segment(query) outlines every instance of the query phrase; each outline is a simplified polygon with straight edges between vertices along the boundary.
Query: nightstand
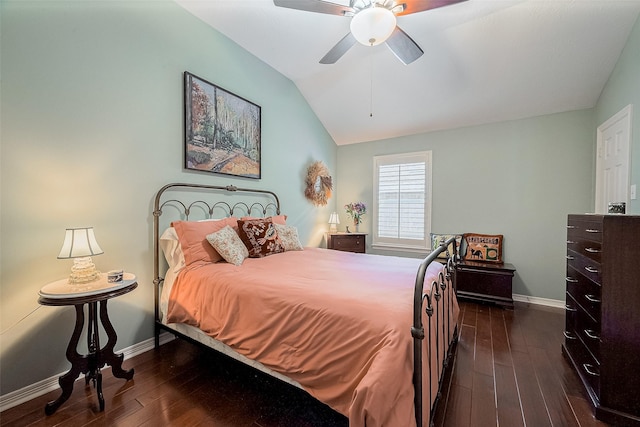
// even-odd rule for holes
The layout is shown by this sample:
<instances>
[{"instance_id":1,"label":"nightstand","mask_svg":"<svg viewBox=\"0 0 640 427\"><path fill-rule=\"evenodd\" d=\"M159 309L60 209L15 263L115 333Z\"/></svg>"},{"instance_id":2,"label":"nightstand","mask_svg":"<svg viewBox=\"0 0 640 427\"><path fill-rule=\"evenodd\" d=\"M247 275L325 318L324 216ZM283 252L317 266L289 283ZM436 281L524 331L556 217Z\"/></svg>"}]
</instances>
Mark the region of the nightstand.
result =
<instances>
[{"instance_id":1,"label":"nightstand","mask_svg":"<svg viewBox=\"0 0 640 427\"><path fill-rule=\"evenodd\" d=\"M478 302L491 302L506 308L513 308L512 287L512 279L516 269L512 264L505 263L501 264L486 263L463 261L458 264L456 270L456 291L458 298Z\"/></svg>"},{"instance_id":2,"label":"nightstand","mask_svg":"<svg viewBox=\"0 0 640 427\"><path fill-rule=\"evenodd\" d=\"M67 279L62 279L48 284L40 290L38 302L42 305L55 306L75 306L76 314L76 324L66 351L66 356L72 366L70 370L59 378L59 383L62 390L62 395L45 406L45 414L52 415L71 395L75 379L81 374L85 374L85 381L87 385L91 379L97 391L100 411L104 411L104 398L102 392L102 375L100 369L106 365L112 366L112 373L115 377L129 380L133 378L134 372L133 368L127 371L122 370L123 354L115 354L113 350L117 339L116 333L109 319L107 309L107 300L128 293L137 287L136 277L132 274L126 272L122 281L113 283L108 283L106 274L102 274L99 280L84 284L69 284ZM80 355L77 350L78 342L84 326L84 304L88 305L87 340L88 355ZM99 319L108 338L106 345L102 349L100 345L98 323L98 302L100 302L99 313Z\"/></svg>"},{"instance_id":3,"label":"nightstand","mask_svg":"<svg viewBox=\"0 0 640 427\"><path fill-rule=\"evenodd\" d=\"M340 232L336 233L328 233L327 238L327 248L337 250L351 252L362 253L366 253L366 233L347 233Z\"/></svg>"}]
</instances>

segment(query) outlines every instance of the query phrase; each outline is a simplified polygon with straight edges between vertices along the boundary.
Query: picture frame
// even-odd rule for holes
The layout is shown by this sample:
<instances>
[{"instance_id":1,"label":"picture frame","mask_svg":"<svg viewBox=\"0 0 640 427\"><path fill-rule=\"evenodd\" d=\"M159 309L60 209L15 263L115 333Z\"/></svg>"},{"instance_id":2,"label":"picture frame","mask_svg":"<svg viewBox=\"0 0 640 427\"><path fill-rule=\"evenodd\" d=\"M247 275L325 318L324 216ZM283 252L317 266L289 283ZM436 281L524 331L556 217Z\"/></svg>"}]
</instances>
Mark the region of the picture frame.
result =
<instances>
[{"instance_id":1,"label":"picture frame","mask_svg":"<svg viewBox=\"0 0 640 427\"><path fill-rule=\"evenodd\" d=\"M191 73L184 71L184 128L185 132L184 145L184 169L255 179L261 179L261 106L230 92Z\"/></svg>"}]
</instances>

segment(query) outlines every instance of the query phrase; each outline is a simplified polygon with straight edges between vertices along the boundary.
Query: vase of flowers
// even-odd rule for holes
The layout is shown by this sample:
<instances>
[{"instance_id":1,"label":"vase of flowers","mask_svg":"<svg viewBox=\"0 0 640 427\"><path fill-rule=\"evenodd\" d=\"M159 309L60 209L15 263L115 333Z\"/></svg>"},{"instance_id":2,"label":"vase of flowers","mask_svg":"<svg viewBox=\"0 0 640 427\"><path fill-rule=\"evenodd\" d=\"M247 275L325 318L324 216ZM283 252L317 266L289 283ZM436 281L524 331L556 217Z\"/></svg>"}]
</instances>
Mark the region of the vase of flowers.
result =
<instances>
[{"instance_id":1,"label":"vase of flowers","mask_svg":"<svg viewBox=\"0 0 640 427\"><path fill-rule=\"evenodd\" d=\"M356 233L359 232L359 226L362 221L362 217L366 212L366 205L362 202L353 202L345 205L345 209L348 215L352 218Z\"/></svg>"}]
</instances>

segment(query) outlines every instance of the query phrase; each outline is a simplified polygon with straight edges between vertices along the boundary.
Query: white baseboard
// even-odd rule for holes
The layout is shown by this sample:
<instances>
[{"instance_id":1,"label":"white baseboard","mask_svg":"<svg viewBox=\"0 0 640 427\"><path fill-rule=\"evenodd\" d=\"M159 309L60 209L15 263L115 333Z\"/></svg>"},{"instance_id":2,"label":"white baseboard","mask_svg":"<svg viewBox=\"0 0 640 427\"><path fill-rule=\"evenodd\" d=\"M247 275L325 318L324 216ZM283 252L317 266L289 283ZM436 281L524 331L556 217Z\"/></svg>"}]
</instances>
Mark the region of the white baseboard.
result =
<instances>
[{"instance_id":1,"label":"white baseboard","mask_svg":"<svg viewBox=\"0 0 640 427\"><path fill-rule=\"evenodd\" d=\"M531 304L540 305L557 308L565 309L565 301L545 298L535 297L525 295L513 294L512 296L514 301L523 302Z\"/></svg>"},{"instance_id":2,"label":"white baseboard","mask_svg":"<svg viewBox=\"0 0 640 427\"><path fill-rule=\"evenodd\" d=\"M20 389L0 396L0 412L8 409L52 391L59 388L58 378L66 372L64 372L56 375ZM123 354L125 360L153 349L155 345L153 337L142 342L133 345L118 352ZM164 332L160 334L160 346L176 338L171 333ZM79 379L84 378L80 375Z\"/></svg>"}]
</instances>

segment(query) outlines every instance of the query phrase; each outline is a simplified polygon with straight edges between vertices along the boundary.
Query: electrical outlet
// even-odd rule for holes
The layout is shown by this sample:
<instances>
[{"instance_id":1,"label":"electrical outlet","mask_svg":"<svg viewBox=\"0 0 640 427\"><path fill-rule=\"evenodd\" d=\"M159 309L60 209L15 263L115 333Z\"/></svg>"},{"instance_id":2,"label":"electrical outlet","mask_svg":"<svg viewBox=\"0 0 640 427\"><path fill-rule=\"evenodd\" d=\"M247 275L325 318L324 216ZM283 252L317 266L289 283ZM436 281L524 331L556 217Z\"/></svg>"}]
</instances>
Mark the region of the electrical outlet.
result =
<instances>
[{"instance_id":1,"label":"electrical outlet","mask_svg":"<svg viewBox=\"0 0 640 427\"><path fill-rule=\"evenodd\" d=\"M630 199L632 200L636 200L636 185L634 184L630 186Z\"/></svg>"}]
</instances>

